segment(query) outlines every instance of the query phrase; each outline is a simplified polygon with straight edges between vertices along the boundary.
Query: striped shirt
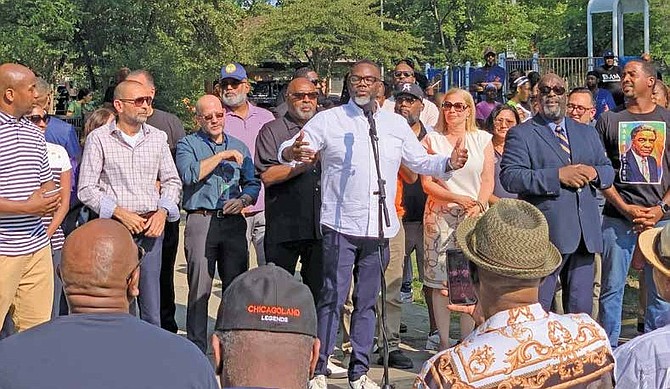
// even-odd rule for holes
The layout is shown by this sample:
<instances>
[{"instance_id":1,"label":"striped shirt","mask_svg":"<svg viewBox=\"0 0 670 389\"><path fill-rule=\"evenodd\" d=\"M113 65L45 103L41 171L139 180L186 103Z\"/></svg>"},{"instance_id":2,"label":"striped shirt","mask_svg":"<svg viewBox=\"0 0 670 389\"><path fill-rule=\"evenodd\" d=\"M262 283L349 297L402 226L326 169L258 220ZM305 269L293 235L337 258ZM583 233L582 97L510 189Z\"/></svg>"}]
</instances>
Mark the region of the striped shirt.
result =
<instances>
[{"instance_id":1,"label":"striped shirt","mask_svg":"<svg viewBox=\"0 0 670 389\"><path fill-rule=\"evenodd\" d=\"M52 173L49 166L44 135L40 129L24 118L17 119L0 111L0 197L7 200L16 201L24 201L43 184L52 180ZM40 217L35 215L20 215L0 214L0 256L17 256L30 254L46 246L49 242Z\"/></svg>"},{"instance_id":2,"label":"striped shirt","mask_svg":"<svg viewBox=\"0 0 670 389\"><path fill-rule=\"evenodd\" d=\"M72 168L68 154L64 147L59 145L47 142L47 153L50 167L53 174L53 180L56 184L57 187L60 187L61 181L61 173L70 171ZM57 229L51 237L51 247L53 251L59 250L62 248L65 238L62 228L59 225ZM45 229L49 226L53 220L53 216L45 216L42 219Z\"/></svg>"},{"instance_id":3,"label":"striped shirt","mask_svg":"<svg viewBox=\"0 0 670 389\"><path fill-rule=\"evenodd\" d=\"M131 145L123 138L121 130L117 128L115 121L91 131L86 140L80 169L78 198L102 218L111 218L115 208L119 206L138 214L156 211L160 206L168 212L168 221L176 221L180 218L178 206L182 185L167 142L167 134L144 123L140 129L142 135L135 145ZM156 181L160 181L160 188L157 188Z\"/></svg>"}]
</instances>

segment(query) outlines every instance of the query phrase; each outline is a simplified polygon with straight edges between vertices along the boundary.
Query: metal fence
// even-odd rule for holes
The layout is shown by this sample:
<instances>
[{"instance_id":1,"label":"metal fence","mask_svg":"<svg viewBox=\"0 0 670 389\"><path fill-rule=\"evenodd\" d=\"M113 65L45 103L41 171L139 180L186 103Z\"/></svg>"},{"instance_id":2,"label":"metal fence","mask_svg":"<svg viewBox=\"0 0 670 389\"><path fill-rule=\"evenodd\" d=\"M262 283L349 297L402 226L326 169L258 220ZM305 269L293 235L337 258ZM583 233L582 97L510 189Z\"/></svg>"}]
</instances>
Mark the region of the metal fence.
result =
<instances>
[{"instance_id":1,"label":"metal fence","mask_svg":"<svg viewBox=\"0 0 670 389\"><path fill-rule=\"evenodd\" d=\"M512 70L516 69L525 73L531 71L536 71L541 74L554 73L565 79L569 88L584 85L587 72L591 69L602 64L604 60L600 57L540 57L536 53L532 58L524 59L506 59L503 53L498 58L498 64L505 69L508 76ZM426 67L426 75L429 80L441 79L440 87L440 91L444 92L450 88L455 87L467 89L471 83L470 81L477 67L467 61L465 64L453 66L447 66L441 69L437 68ZM504 91L506 94L509 81L505 80L504 87Z\"/></svg>"}]
</instances>

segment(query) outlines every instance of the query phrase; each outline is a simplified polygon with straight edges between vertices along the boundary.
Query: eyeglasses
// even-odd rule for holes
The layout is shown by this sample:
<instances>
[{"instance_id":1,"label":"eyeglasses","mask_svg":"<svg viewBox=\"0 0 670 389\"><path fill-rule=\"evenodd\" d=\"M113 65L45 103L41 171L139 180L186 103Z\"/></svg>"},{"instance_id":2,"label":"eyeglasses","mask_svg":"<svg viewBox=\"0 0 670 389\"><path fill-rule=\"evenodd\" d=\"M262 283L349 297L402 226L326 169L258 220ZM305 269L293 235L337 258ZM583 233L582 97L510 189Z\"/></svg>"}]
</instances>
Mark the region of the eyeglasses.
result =
<instances>
[{"instance_id":1,"label":"eyeglasses","mask_svg":"<svg viewBox=\"0 0 670 389\"><path fill-rule=\"evenodd\" d=\"M220 84L221 89L225 89L229 86L230 86L234 89L238 88L238 87L245 82L238 80L231 79L228 79L220 81L219 86Z\"/></svg>"},{"instance_id":2,"label":"eyeglasses","mask_svg":"<svg viewBox=\"0 0 670 389\"><path fill-rule=\"evenodd\" d=\"M396 97L395 102L396 100L396 104L400 105L404 103L408 103L410 105L414 104L415 102L419 100L419 99L413 96L409 96L405 95L404 96L400 96Z\"/></svg>"},{"instance_id":3,"label":"eyeglasses","mask_svg":"<svg viewBox=\"0 0 670 389\"><path fill-rule=\"evenodd\" d=\"M148 106L152 106L153 98L150 96L141 96L143 97L138 97L134 99L117 99L120 101L127 103L133 103L135 107L142 107L145 102Z\"/></svg>"},{"instance_id":4,"label":"eyeglasses","mask_svg":"<svg viewBox=\"0 0 670 389\"><path fill-rule=\"evenodd\" d=\"M564 95L566 91L565 87L561 86L555 86L551 87L546 85L543 85L538 88L540 94L545 95L549 95L552 90L556 95L560 96Z\"/></svg>"},{"instance_id":5,"label":"eyeglasses","mask_svg":"<svg viewBox=\"0 0 670 389\"><path fill-rule=\"evenodd\" d=\"M392 75L396 78L403 78L412 77L414 76L414 72L408 71L395 71Z\"/></svg>"},{"instance_id":6,"label":"eyeglasses","mask_svg":"<svg viewBox=\"0 0 670 389\"><path fill-rule=\"evenodd\" d=\"M506 125L508 127L512 127L518 124L517 123L515 120L506 119L502 118L498 118L494 120L494 124L498 126Z\"/></svg>"},{"instance_id":7,"label":"eyeglasses","mask_svg":"<svg viewBox=\"0 0 670 389\"><path fill-rule=\"evenodd\" d=\"M293 93L289 94L290 97L297 100L302 100L306 97L310 100L316 100L318 97L318 92L307 92L309 93L301 92L295 92L297 93Z\"/></svg>"},{"instance_id":8,"label":"eyeglasses","mask_svg":"<svg viewBox=\"0 0 670 389\"><path fill-rule=\"evenodd\" d=\"M354 85L359 83L362 81L367 85L371 85L375 83L380 81L380 79L376 77L372 76L364 76L350 75L349 77L349 81Z\"/></svg>"},{"instance_id":9,"label":"eyeglasses","mask_svg":"<svg viewBox=\"0 0 670 389\"><path fill-rule=\"evenodd\" d=\"M468 108L469 108L469 106L463 103L457 102L459 103L453 103L446 101L442 103L442 108L447 111L450 111L453 106L455 112L462 112Z\"/></svg>"},{"instance_id":10,"label":"eyeglasses","mask_svg":"<svg viewBox=\"0 0 670 389\"><path fill-rule=\"evenodd\" d=\"M568 103L566 107L567 107L567 110L571 111L575 111L580 115L584 114L586 111L592 109L593 107L588 108L583 106L570 103Z\"/></svg>"},{"instance_id":11,"label":"eyeglasses","mask_svg":"<svg viewBox=\"0 0 670 389\"><path fill-rule=\"evenodd\" d=\"M131 270L129 274L126 278L126 283L129 283L132 278L133 273L140 267L146 254L145 250L142 246L138 245L137 244L138 254L138 262L136 266Z\"/></svg>"},{"instance_id":12,"label":"eyeglasses","mask_svg":"<svg viewBox=\"0 0 670 389\"><path fill-rule=\"evenodd\" d=\"M30 115L26 116L27 119L36 125L40 123L40 122L44 122L47 125L50 119L50 115L45 113L44 115Z\"/></svg>"},{"instance_id":13,"label":"eyeglasses","mask_svg":"<svg viewBox=\"0 0 670 389\"><path fill-rule=\"evenodd\" d=\"M196 115L199 117L205 120L206 121L210 121L216 117L218 119L222 119L225 115L225 113L223 112L219 112L215 113L206 115Z\"/></svg>"}]
</instances>

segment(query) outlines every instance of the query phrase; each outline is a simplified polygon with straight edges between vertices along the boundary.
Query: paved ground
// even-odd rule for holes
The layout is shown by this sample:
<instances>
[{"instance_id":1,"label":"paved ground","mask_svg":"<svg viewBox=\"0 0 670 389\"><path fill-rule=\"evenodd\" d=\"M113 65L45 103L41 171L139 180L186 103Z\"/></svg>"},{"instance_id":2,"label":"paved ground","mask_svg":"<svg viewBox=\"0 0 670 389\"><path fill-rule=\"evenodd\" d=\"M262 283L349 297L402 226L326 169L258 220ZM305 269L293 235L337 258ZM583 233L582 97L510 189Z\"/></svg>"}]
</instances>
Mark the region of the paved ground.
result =
<instances>
[{"instance_id":1,"label":"paved ground","mask_svg":"<svg viewBox=\"0 0 670 389\"><path fill-rule=\"evenodd\" d=\"M424 362L432 356L435 352L428 352L424 350L428 329L428 317L426 308L418 304L405 304L403 308L403 321L408 327L408 332L401 335L402 341L401 347L414 363L414 369L406 370L390 369L390 381L397 389L410 388L415 377ZM183 239L180 239L180 245L175 270L176 305L177 304L176 319L180 329L180 334L185 335L185 323L187 294L188 290L186 278L186 267L183 248ZM627 297L625 304L626 319L623 324L622 337L630 338L637 334L635 329L636 321L633 317L635 309L636 295L637 290L629 287L627 291ZM216 314L221 297L221 284L219 280L215 280L213 293L210 300L209 309L209 333L213 332ZM368 375L380 384L383 371L383 367L374 363ZM346 379L330 379L329 388L333 389L348 388ZM458 320L452 320L451 338L458 338ZM251 258L252 266L255 266L255 256L252 249ZM380 355L374 353L372 360L375 363ZM334 358L341 358L341 353L337 350ZM630 294L629 290L636 293Z\"/></svg>"}]
</instances>

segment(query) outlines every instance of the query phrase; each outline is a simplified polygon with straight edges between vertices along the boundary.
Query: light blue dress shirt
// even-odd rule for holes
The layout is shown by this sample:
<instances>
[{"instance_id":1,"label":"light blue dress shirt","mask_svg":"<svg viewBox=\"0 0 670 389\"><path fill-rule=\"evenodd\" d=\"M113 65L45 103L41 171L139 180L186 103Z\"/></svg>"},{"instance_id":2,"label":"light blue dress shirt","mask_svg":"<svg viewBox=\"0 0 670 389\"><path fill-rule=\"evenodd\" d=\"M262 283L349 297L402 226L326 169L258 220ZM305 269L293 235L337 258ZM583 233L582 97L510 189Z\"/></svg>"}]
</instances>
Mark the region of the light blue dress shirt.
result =
<instances>
[{"instance_id":1,"label":"light blue dress shirt","mask_svg":"<svg viewBox=\"0 0 670 389\"><path fill-rule=\"evenodd\" d=\"M350 100L348 104L318 113L304 126L304 141L309 142L309 148L319 152L322 168L321 184L322 192L321 224L346 235L362 237L378 237L378 197L374 194L378 189L377 178L370 137L368 121L360 107ZM384 228L385 237L389 238L395 236L400 228L395 210L396 182L399 168L401 163L419 174L431 175L446 179L451 178L451 172L446 172L448 156L428 154L408 125L406 119L394 113L378 109L374 115L379 139L381 177L386 180L386 204L388 208L391 226ZM280 146L277 160L287 163L281 156L283 150L292 145L300 133Z\"/></svg>"},{"instance_id":2,"label":"light blue dress shirt","mask_svg":"<svg viewBox=\"0 0 670 389\"><path fill-rule=\"evenodd\" d=\"M617 348L614 353L616 362L615 367L615 379L617 388L633 389L638 388L653 389L670 388L670 324L638 337Z\"/></svg>"}]
</instances>

